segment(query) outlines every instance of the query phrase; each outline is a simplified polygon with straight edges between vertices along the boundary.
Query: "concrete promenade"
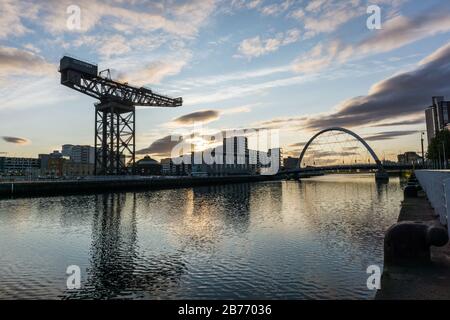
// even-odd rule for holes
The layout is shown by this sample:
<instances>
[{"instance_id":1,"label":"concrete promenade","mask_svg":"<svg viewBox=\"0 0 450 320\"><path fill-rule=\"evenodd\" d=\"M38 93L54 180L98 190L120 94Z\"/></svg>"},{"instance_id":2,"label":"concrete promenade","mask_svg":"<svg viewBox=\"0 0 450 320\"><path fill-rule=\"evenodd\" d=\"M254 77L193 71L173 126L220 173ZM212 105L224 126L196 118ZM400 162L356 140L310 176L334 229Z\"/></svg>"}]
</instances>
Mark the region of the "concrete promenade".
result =
<instances>
[{"instance_id":1,"label":"concrete promenade","mask_svg":"<svg viewBox=\"0 0 450 320\"><path fill-rule=\"evenodd\" d=\"M401 300L410 299L414 300L431 299L450 299L450 246L448 242L444 247L431 247L431 263L406 266L387 266L385 265L381 283L381 288L376 295L376 299L383 300ZM407 197L402 201L398 222L406 221L432 223L440 224L442 219L430 203L426 194L424 191L418 191L417 197Z\"/></svg>"}]
</instances>

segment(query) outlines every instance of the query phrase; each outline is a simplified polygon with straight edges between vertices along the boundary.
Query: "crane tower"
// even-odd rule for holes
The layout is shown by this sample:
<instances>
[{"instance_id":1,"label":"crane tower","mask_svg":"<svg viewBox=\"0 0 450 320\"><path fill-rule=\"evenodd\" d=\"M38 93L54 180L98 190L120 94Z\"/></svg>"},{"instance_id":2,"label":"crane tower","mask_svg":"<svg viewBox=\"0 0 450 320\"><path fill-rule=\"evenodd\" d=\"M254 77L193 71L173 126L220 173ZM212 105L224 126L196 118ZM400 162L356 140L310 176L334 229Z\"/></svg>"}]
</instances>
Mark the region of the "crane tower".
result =
<instances>
[{"instance_id":1,"label":"crane tower","mask_svg":"<svg viewBox=\"0 0 450 320\"><path fill-rule=\"evenodd\" d=\"M135 171L135 106L162 107L177 107L182 105L182 98L170 98L166 96L160 95L145 87L138 88L112 80L107 69L107 76L103 76L104 72L98 73L98 66L68 56L64 56L60 61L61 84L75 90L99 100L95 105L95 175L120 175L128 173L126 157L130 157L133 175Z\"/></svg>"}]
</instances>

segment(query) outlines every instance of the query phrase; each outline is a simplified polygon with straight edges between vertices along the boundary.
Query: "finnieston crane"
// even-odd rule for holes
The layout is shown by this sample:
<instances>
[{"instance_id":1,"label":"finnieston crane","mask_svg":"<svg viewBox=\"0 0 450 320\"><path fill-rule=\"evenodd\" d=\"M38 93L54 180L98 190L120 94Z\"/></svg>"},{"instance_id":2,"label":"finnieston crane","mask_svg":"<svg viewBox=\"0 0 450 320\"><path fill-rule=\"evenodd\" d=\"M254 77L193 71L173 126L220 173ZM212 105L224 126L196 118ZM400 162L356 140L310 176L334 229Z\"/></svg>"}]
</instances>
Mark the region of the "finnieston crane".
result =
<instances>
[{"instance_id":1,"label":"finnieston crane","mask_svg":"<svg viewBox=\"0 0 450 320\"><path fill-rule=\"evenodd\" d=\"M157 94L145 87L138 88L112 80L108 69L98 73L98 66L65 55L60 61L61 84L75 90L99 100L95 105L95 175L122 175L128 173L126 158L127 154L131 156L132 173L135 174L135 106L161 107L177 107L182 106L182 98L171 98ZM103 76L106 70L108 76Z\"/></svg>"}]
</instances>

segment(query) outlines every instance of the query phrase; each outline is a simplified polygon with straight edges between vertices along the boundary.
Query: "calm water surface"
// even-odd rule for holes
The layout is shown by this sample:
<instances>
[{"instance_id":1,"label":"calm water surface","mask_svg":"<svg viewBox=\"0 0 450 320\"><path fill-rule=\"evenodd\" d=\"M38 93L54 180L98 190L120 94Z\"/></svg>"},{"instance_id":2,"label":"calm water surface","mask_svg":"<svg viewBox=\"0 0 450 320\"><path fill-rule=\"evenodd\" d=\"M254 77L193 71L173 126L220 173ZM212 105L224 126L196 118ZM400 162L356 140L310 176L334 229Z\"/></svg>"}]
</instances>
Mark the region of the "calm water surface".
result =
<instances>
[{"instance_id":1,"label":"calm water surface","mask_svg":"<svg viewBox=\"0 0 450 320\"><path fill-rule=\"evenodd\" d=\"M389 184L377 185L371 175L333 176L320 177L299 182L290 181L131 193L4 200L0 200L0 299L21 298L31 299L102 298L164 299L187 298L234 298L329 299L333 298L370 299L375 294L366 288L366 267L373 264L382 265L383 232L397 220L402 195L399 178L391 178ZM82 271L82 289L73 291L66 288L66 269L68 265L79 265Z\"/></svg>"}]
</instances>

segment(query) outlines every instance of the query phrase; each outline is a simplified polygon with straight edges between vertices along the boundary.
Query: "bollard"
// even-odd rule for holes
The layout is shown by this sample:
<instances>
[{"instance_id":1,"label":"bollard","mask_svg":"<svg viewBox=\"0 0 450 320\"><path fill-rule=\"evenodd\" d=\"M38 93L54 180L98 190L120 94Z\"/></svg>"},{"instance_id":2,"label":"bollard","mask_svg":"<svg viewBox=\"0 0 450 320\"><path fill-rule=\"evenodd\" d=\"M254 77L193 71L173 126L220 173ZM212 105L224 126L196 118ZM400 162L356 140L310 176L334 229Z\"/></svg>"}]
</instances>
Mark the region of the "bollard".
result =
<instances>
[{"instance_id":1,"label":"bollard","mask_svg":"<svg viewBox=\"0 0 450 320\"><path fill-rule=\"evenodd\" d=\"M409 185L405 187L404 192L404 198L413 198L417 197L417 187L412 185Z\"/></svg>"},{"instance_id":2,"label":"bollard","mask_svg":"<svg viewBox=\"0 0 450 320\"><path fill-rule=\"evenodd\" d=\"M406 222L400 222L390 227L386 233L384 243L384 258L386 265L395 266L402 266L414 264L426 264L431 262L430 251L430 246L444 246L448 241L448 237L447 230L442 226L432 223L404 221Z\"/></svg>"}]
</instances>

